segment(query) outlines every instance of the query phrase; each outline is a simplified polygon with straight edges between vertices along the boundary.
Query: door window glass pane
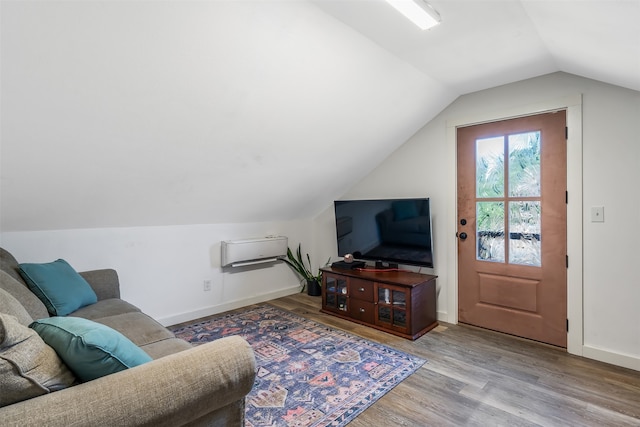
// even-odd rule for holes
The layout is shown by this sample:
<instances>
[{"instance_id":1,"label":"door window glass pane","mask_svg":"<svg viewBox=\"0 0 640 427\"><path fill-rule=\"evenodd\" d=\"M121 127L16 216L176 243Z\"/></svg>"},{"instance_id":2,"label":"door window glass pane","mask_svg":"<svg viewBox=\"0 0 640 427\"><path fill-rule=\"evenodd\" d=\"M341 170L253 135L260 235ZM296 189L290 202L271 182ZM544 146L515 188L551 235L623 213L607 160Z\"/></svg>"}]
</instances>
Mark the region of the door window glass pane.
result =
<instances>
[{"instance_id":1,"label":"door window glass pane","mask_svg":"<svg viewBox=\"0 0 640 427\"><path fill-rule=\"evenodd\" d=\"M480 139L476 140L476 190L478 198L497 197L502 197L504 194L504 138L501 136L490 138Z\"/></svg>"},{"instance_id":2,"label":"door window glass pane","mask_svg":"<svg viewBox=\"0 0 640 427\"><path fill-rule=\"evenodd\" d=\"M537 266L541 266L541 206L539 201L520 201L509 203L509 263Z\"/></svg>"},{"instance_id":3,"label":"door window glass pane","mask_svg":"<svg viewBox=\"0 0 640 427\"><path fill-rule=\"evenodd\" d=\"M504 238L505 234L504 221L504 211L505 207L504 202L476 202L476 223L477 259L482 261L505 262L505 245Z\"/></svg>"},{"instance_id":4,"label":"door window glass pane","mask_svg":"<svg viewBox=\"0 0 640 427\"><path fill-rule=\"evenodd\" d=\"M512 135L509 135L508 140L509 166L509 195L512 197L540 197L540 131Z\"/></svg>"}]
</instances>

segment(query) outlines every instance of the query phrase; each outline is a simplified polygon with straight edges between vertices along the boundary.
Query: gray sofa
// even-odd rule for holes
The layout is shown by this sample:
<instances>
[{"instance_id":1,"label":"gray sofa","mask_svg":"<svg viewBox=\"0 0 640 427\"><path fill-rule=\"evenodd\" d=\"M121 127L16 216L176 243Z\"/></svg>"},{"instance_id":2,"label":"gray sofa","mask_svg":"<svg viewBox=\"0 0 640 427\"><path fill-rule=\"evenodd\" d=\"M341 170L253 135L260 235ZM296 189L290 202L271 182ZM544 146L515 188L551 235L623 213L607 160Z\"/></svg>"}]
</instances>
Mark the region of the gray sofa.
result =
<instances>
[{"instance_id":1,"label":"gray sofa","mask_svg":"<svg viewBox=\"0 0 640 427\"><path fill-rule=\"evenodd\" d=\"M133 305L121 299L117 272L108 269L79 273L95 291L99 302L81 308L69 315L89 319L119 331L147 353L153 360L138 366L5 406L0 408L0 426L241 426L244 421L244 399L253 386L255 375L255 361L253 351L247 342L239 337L224 338L195 347L175 337L171 332ZM0 247L0 290L0 312L13 316L26 326L33 320L49 317L46 307L29 289L18 272L18 263L10 253Z\"/></svg>"}]
</instances>

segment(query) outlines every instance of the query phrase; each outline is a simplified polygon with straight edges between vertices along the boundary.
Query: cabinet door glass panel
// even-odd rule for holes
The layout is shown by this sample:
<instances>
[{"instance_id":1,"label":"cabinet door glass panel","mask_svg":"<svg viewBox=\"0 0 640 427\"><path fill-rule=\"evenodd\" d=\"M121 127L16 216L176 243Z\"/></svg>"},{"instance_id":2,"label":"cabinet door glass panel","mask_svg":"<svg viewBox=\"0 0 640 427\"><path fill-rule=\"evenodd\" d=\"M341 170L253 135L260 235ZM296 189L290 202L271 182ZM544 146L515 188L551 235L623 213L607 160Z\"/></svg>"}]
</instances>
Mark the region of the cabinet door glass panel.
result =
<instances>
[{"instance_id":1,"label":"cabinet door glass panel","mask_svg":"<svg viewBox=\"0 0 640 427\"><path fill-rule=\"evenodd\" d=\"M342 280L338 279L337 284L337 292L340 294L346 295L347 293L347 284L346 280Z\"/></svg>"},{"instance_id":2,"label":"cabinet door glass panel","mask_svg":"<svg viewBox=\"0 0 640 427\"><path fill-rule=\"evenodd\" d=\"M347 281L344 279L336 278L331 276L327 276L326 280L327 292L330 293L334 293L347 294Z\"/></svg>"},{"instance_id":3,"label":"cabinet door glass panel","mask_svg":"<svg viewBox=\"0 0 640 427\"><path fill-rule=\"evenodd\" d=\"M378 301L381 303L387 304L391 304L391 292L389 289L380 287L378 290Z\"/></svg>"},{"instance_id":4,"label":"cabinet door glass panel","mask_svg":"<svg viewBox=\"0 0 640 427\"><path fill-rule=\"evenodd\" d=\"M378 322L393 327L405 329L407 328L407 291L379 285L378 290L378 309Z\"/></svg>"},{"instance_id":5,"label":"cabinet door glass panel","mask_svg":"<svg viewBox=\"0 0 640 427\"><path fill-rule=\"evenodd\" d=\"M343 311L347 311L348 309L347 304L347 300L346 296L340 295L340 293L337 297L338 305L338 309Z\"/></svg>"},{"instance_id":6,"label":"cabinet door glass panel","mask_svg":"<svg viewBox=\"0 0 640 427\"><path fill-rule=\"evenodd\" d=\"M348 311L347 302L347 280L342 278L326 275L324 281L326 287L325 294L325 304L327 308L337 310Z\"/></svg>"},{"instance_id":7,"label":"cabinet door glass panel","mask_svg":"<svg viewBox=\"0 0 640 427\"><path fill-rule=\"evenodd\" d=\"M393 324L397 326L406 327L407 323L406 322L406 310L394 309L393 312Z\"/></svg>"},{"instance_id":8,"label":"cabinet door glass panel","mask_svg":"<svg viewBox=\"0 0 640 427\"><path fill-rule=\"evenodd\" d=\"M328 293L332 293L336 292L337 280L336 278L327 275L326 280L326 289Z\"/></svg>"},{"instance_id":9,"label":"cabinet door glass panel","mask_svg":"<svg viewBox=\"0 0 640 427\"><path fill-rule=\"evenodd\" d=\"M333 308L337 308L337 299L335 294L333 293L327 293L326 296L326 305L329 307Z\"/></svg>"},{"instance_id":10,"label":"cabinet door glass panel","mask_svg":"<svg viewBox=\"0 0 640 427\"><path fill-rule=\"evenodd\" d=\"M403 307L407 306L406 305L406 299L405 295L406 295L404 291L399 291L395 290L392 292L393 304L394 306Z\"/></svg>"},{"instance_id":11,"label":"cabinet door glass panel","mask_svg":"<svg viewBox=\"0 0 640 427\"><path fill-rule=\"evenodd\" d=\"M390 307L384 306L379 306L378 309L378 317L379 321L385 322L387 323L391 323L391 311Z\"/></svg>"}]
</instances>

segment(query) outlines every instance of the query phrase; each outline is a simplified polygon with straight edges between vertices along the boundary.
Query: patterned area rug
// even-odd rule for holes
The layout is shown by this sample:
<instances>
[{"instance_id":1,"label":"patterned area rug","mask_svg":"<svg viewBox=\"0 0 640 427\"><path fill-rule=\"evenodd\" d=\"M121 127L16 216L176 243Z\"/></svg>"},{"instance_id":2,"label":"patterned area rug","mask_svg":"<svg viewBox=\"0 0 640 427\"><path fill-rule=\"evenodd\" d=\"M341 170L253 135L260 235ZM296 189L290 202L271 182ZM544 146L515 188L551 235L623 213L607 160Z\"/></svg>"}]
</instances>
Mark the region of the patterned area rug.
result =
<instances>
[{"instance_id":1,"label":"patterned area rug","mask_svg":"<svg viewBox=\"0 0 640 427\"><path fill-rule=\"evenodd\" d=\"M377 400L424 364L425 360L344 332L333 329L271 306L262 306L238 313L227 315L173 329L176 336L197 345L230 335L242 335L253 347L257 362L257 372L255 384L246 401L246 426L344 426Z\"/></svg>"}]
</instances>

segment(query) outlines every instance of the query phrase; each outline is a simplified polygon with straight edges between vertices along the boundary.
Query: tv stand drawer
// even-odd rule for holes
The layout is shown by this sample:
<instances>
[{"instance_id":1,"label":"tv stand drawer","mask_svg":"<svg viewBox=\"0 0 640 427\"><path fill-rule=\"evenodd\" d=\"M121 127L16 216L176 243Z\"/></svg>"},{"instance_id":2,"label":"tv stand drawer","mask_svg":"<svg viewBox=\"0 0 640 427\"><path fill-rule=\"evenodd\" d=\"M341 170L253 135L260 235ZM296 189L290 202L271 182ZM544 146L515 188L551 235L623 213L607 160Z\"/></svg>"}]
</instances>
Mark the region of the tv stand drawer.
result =
<instances>
[{"instance_id":1,"label":"tv stand drawer","mask_svg":"<svg viewBox=\"0 0 640 427\"><path fill-rule=\"evenodd\" d=\"M366 280L358 279L354 278L350 278L348 284L348 293L349 297L355 299L363 301L374 302L374 289L373 282Z\"/></svg>"},{"instance_id":2,"label":"tv stand drawer","mask_svg":"<svg viewBox=\"0 0 640 427\"><path fill-rule=\"evenodd\" d=\"M375 323L375 306L373 302L362 301L355 299L351 299L350 302L349 314L351 318L367 323Z\"/></svg>"}]
</instances>

